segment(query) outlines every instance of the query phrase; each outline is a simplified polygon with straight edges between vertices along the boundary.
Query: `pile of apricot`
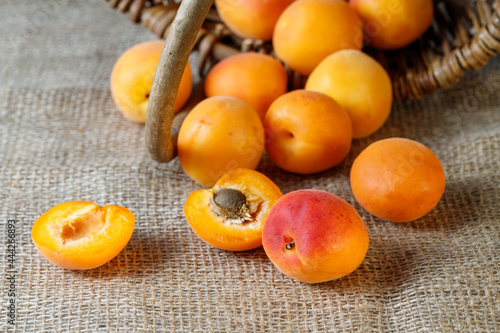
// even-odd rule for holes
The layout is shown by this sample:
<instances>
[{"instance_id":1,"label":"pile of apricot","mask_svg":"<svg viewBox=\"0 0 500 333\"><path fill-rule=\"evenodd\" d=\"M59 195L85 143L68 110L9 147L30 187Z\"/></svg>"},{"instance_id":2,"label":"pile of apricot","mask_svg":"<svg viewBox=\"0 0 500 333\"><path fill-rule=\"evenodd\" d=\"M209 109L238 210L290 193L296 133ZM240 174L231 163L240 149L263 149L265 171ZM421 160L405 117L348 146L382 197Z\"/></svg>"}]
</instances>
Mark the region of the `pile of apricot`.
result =
<instances>
[{"instance_id":1,"label":"pile of apricot","mask_svg":"<svg viewBox=\"0 0 500 333\"><path fill-rule=\"evenodd\" d=\"M368 250L369 240L367 229L358 212L343 199L325 191L298 189L284 195L274 181L255 170L265 150L278 167L293 173L310 174L324 171L341 163L350 151L352 139L368 137L381 127L389 116L392 104L392 85L386 70L376 61L361 51L364 43L384 50L404 47L422 35L431 23L433 14L432 0L239 0L215 0L221 18L232 31L241 37L270 41L278 58L258 53L242 53L222 60L208 72L204 85L206 98L193 108L182 123L177 140L177 150L180 163L188 176L206 188L190 193L184 206L186 219L195 234L208 244L223 250L243 251L262 246L270 259L284 274L301 281L313 283L333 280L349 274L361 264ZM415 141L402 138L390 138L374 142L356 157L351 169L350 179L353 195L362 207L379 218L395 222L413 221L430 212L439 202L445 187L445 175L439 160L430 149ZM53 207L36 221L32 230L33 241L43 256L57 265L71 269L88 269L107 263L125 247L133 232L134 216L127 208L116 206L99 207L91 202L70 202ZM111 92L118 109L135 122L144 122L153 77L164 45L163 41L150 41L131 47L117 61L111 74ZM192 83L189 62L185 69L175 104L175 111L179 111L191 94ZM305 88L287 92L288 82L284 64L307 78Z\"/></svg>"}]
</instances>

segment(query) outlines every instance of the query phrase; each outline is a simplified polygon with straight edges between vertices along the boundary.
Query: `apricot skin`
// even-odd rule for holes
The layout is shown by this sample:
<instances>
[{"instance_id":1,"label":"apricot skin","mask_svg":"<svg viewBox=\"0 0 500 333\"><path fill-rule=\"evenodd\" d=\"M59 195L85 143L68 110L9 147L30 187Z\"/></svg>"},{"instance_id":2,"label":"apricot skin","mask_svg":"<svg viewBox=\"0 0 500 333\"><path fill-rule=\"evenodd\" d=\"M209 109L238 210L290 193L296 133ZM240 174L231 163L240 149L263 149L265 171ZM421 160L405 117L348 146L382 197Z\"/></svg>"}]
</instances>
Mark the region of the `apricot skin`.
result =
<instances>
[{"instance_id":1,"label":"apricot skin","mask_svg":"<svg viewBox=\"0 0 500 333\"><path fill-rule=\"evenodd\" d=\"M127 208L113 205L108 205L101 207L91 202L81 201L73 201L60 204L52 208L37 219L32 228L32 239L39 252L48 260L59 267L75 270L81 270L94 268L103 265L118 255L127 244L131 237L134 229L135 219L133 214Z\"/></svg>"},{"instance_id":2,"label":"apricot skin","mask_svg":"<svg viewBox=\"0 0 500 333\"><path fill-rule=\"evenodd\" d=\"M224 23L235 33L241 37L245 38L260 39L267 41L271 39L276 22L285 8L295 0L214 0L219 14Z\"/></svg>"},{"instance_id":3,"label":"apricot skin","mask_svg":"<svg viewBox=\"0 0 500 333\"><path fill-rule=\"evenodd\" d=\"M119 110L128 118L136 122L144 124L146 119L146 112L153 79L165 42L161 40L154 40L141 43L130 48L123 53L116 62L113 68L110 81L110 86L113 99ZM188 61L182 77L174 107L175 112L179 111L186 102L191 93L192 87L192 82L190 65Z\"/></svg>"},{"instance_id":4,"label":"apricot skin","mask_svg":"<svg viewBox=\"0 0 500 333\"><path fill-rule=\"evenodd\" d=\"M364 222L352 206L342 199L328 192L317 190L298 190L285 195L276 202L266 220L263 231L263 244L265 252L277 268L284 274L302 282L315 283L329 281L340 278L352 272L361 264L368 250L369 238Z\"/></svg>"},{"instance_id":5,"label":"apricot skin","mask_svg":"<svg viewBox=\"0 0 500 333\"><path fill-rule=\"evenodd\" d=\"M394 222L406 222L416 220L429 212L436 206L444 192L445 186L445 175L441 163L435 154L427 147L415 141L402 138L390 138L377 141L373 143L360 153L353 163L350 174L351 186L354 195L359 204L372 214L380 218Z\"/></svg>"},{"instance_id":6,"label":"apricot skin","mask_svg":"<svg viewBox=\"0 0 500 333\"><path fill-rule=\"evenodd\" d=\"M419 38L431 25L434 13L433 4L433 0L350 0L350 3L364 23L364 29L367 42L374 47L385 50L392 50L401 48L410 44Z\"/></svg>"},{"instance_id":7,"label":"apricot skin","mask_svg":"<svg viewBox=\"0 0 500 333\"><path fill-rule=\"evenodd\" d=\"M305 88L327 94L339 103L350 115L353 127L353 138L363 138L375 132L384 124L390 113L393 99L392 84L389 76L383 67L376 61L361 51L353 50L341 50L327 57L316 67L307 80Z\"/></svg>"},{"instance_id":8,"label":"apricot skin","mask_svg":"<svg viewBox=\"0 0 500 333\"><path fill-rule=\"evenodd\" d=\"M250 104L258 113L262 120L270 105L275 99L283 94L287 92L287 74L282 64L277 60L270 56L258 53L250 52L235 55L227 58L219 62L209 71L205 81L205 93L207 97L218 96L232 96Z\"/></svg>"},{"instance_id":9,"label":"apricot skin","mask_svg":"<svg viewBox=\"0 0 500 333\"><path fill-rule=\"evenodd\" d=\"M217 248L230 251L246 251L262 245L262 229L266 218L272 206L282 195L280 189L266 176L254 170L239 168L229 172L222 177L212 189L195 191L189 195L184 206L184 212L187 220L193 231L205 242ZM217 214L211 206L210 201L216 191L227 188L239 190L245 195L250 205L251 220L240 223L234 223Z\"/></svg>"},{"instance_id":10,"label":"apricot skin","mask_svg":"<svg viewBox=\"0 0 500 333\"><path fill-rule=\"evenodd\" d=\"M343 0L298 0L291 4L282 14L276 24L273 36L273 46L278 57L294 70L303 75L307 76L327 56L342 49L361 49L363 44L363 35L358 17L353 9Z\"/></svg>"},{"instance_id":11,"label":"apricot skin","mask_svg":"<svg viewBox=\"0 0 500 333\"><path fill-rule=\"evenodd\" d=\"M205 187L212 187L222 175L231 170L238 168L255 169L261 158L264 148L264 131L262 123L257 113L249 104L232 97L218 96L206 99L198 104L188 115L180 128L177 145L178 155L182 168L194 180Z\"/></svg>"},{"instance_id":12,"label":"apricot skin","mask_svg":"<svg viewBox=\"0 0 500 333\"><path fill-rule=\"evenodd\" d=\"M290 172L302 174L309 174L326 170L340 163L345 157L349 151L352 139L352 125L349 116L338 103L328 96L322 93L304 90L295 90L279 97L270 107L265 117L264 124L266 135L266 150L273 161L281 168Z\"/></svg>"}]
</instances>

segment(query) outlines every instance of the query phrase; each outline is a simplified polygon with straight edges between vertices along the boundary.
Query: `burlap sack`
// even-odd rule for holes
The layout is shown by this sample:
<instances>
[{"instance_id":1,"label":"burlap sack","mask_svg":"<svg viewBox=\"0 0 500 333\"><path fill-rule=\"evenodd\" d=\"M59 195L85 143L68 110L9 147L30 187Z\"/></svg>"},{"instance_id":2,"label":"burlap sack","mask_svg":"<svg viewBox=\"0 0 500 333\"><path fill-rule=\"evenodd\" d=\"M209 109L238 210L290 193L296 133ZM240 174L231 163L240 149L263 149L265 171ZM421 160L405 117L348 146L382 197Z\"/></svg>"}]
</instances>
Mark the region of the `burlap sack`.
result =
<instances>
[{"instance_id":1,"label":"burlap sack","mask_svg":"<svg viewBox=\"0 0 500 333\"><path fill-rule=\"evenodd\" d=\"M150 160L144 145L144 128L125 119L112 103L109 87L110 71L118 56L130 46L155 37L142 27L133 25L120 13L110 10L104 1L37 0L31 1L3 0L0 4L0 185L1 331L62 332L145 332L188 331L211 332L309 332L341 331L380 332L500 332L499 278L500 120L500 62L497 58L481 71L469 74L457 86L417 101L395 104L389 120L380 131L367 139L354 140L351 152L343 163L329 171L307 177L284 173L265 156L258 168L276 182L284 192L305 188L318 188L335 193L354 205L364 219L370 235L370 248L362 265L351 275L333 282L311 285L295 281L281 274L267 258L262 248L240 253L225 252L206 245L189 229L183 214L183 205L188 194L199 187L184 174L177 160L165 165ZM356 155L373 141L394 135L418 140L432 149L441 160L447 176L446 191L439 205L428 215L414 223L396 224L373 218L354 201L349 184L349 169ZM123 205L132 210L138 221L129 245L111 262L97 269L82 272L59 269L40 256L31 240L30 229L37 217L53 206L67 200L88 200L98 203ZM10 273L7 242L9 219L15 219L15 251L14 273ZM15 303L13 326L8 323L12 298ZM7 295L12 285L16 288L14 298Z\"/></svg>"}]
</instances>

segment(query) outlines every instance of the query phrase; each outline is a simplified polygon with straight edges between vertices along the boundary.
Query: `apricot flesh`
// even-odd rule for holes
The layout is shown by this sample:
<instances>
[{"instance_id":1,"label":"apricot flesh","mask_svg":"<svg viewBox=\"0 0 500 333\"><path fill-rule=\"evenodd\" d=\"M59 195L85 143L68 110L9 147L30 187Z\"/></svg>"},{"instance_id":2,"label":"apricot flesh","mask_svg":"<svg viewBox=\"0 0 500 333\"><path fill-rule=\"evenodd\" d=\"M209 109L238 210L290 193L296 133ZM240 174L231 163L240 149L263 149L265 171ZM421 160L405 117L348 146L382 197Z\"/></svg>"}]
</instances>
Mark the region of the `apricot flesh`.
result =
<instances>
[{"instance_id":1,"label":"apricot flesh","mask_svg":"<svg viewBox=\"0 0 500 333\"><path fill-rule=\"evenodd\" d=\"M352 122L353 130L353 138L362 138L374 133L382 126L390 114L393 98L391 79L383 67L375 60L361 51L353 50L341 50L327 57L316 67L307 80L305 89L326 93L335 100L348 112Z\"/></svg>"},{"instance_id":2,"label":"apricot flesh","mask_svg":"<svg viewBox=\"0 0 500 333\"><path fill-rule=\"evenodd\" d=\"M280 189L266 176L256 171L249 169L239 168L225 174L212 189L195 191L189 195L184 206L184 211L186 219L194 232L205 242L220 249L231 251L243 251L252 249L262 245L262 230L264 222L272 206L282 195ZM225 195L229 198L219 198Z\"/></svg>"},{"instance_id":3,"label":"apricot flesh","mask_svg":"<svg viewBox=\"0 0 500 333\"><path fill-rule=\"evenodd\" d=\"M437 204L444 193L445 185L445 176L443 168L438 158L429 148L418 142L403 138L390 138L374 142L362 151L356 158L351 169L350 178L352 191L357 201L370 213L383 219L394 222L407 222L415 220L430 212Z\"/></svg>"},{"instance_id":4,"label":"apricot flesh","mask_svg":"<svg viewBox=\"0 0 500 333\"><path fill-rule=\"evenodd\" d=\"M252 52L238 54L225 59L216 64L209 72L206 77L205 84L205 93L207 97L218 96L231 96L239 99L249 104L255 109L262 120L270 105L275 99L283 94L287 92L287 73L283 66L279 61L268 55Z\"/></svg>"},{"instance_id":5,"label":"apricot flesh","mask_svg":"<svg viewBox=\"0 0 500 333\"><path fill-rule=\"evenodd\" d=\"M130 48L123 53L116 62L111 73L110 86L113 100L120 111L128 118L136 122L144 124L146 119L146 115L150 92L154 76L165 42L161 40L145 41ZM175 112L179 111L189 98L192 88L192 82L190 65L188 61L183 74L175 102L174 109Z\"/></svg>"},{"instance_id":6,"label":"apricot flesh","mask_svg":"<svg viewBox=\"0 0 500 333\"><path fill-rule=\"evenodd\" d=\"M300 281L310 283L325 282L340 278L354 271L362 262L367 252L369 243L368 233L363 221L354 208L341 198L325 191L317 190L298 190L286 194L275 203L265 222L263 232L263 244L266 254L277 268L286 275Z\"/></svg>"},{"instance_id":7,"label":"apricot flesh","mask_svg":"<svg viewBox=\"0 0 500 333\"><path fill-rule=\"evenodd\" d=\"M262 123L256 111L248 104L235 98L226 96L217 96L202 100L186 117L180 129L177 143L178 155L181 165L187 175L200 184L207 187L212 187L222 175L231 170L238 168L254 169L260 161L264 148L264 131Z\"/></svg>"},{"instance_id":8,"label":"apricot flesh","mask_svg":"<svg viewBox=\"0 0 500 333\"><path fill-rule=\"evenodd\" d=\"M359 19L352 7L342 0L297 0L287 7L278 20L273 35L273 44L276 55L291 68L301 74L307 76L327 56L342 49L361 49L363 44L363 35Z\"/></svg>"},{"instance_id":9,"label":"apricot flesh","mask_svg":"<svg viewBox=\"0 0 500 333\"><path fill-rule=\"evenodd\" d=\"M63 268L75 270L91 269L102 265L114 258L127 244L130 239L134 229L135 219L131 211L124 207L112 205L100 207L94 203L83 201L73 201L57 205L39 217L34 224L31 231L33 242L41 254L52 263Z\"/></svg>"}]
</instances>

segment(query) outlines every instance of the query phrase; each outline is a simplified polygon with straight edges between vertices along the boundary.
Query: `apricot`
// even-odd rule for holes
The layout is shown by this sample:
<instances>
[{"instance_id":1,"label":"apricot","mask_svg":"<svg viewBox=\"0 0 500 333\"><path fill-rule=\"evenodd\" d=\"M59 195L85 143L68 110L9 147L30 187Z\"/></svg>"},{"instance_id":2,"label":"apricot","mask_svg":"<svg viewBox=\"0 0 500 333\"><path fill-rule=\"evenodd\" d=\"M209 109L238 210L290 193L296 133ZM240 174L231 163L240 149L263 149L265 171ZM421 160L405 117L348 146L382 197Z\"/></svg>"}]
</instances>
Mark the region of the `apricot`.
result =
<instances>
[{"instance_id":1,"label":"apricot","mask_svg":"<svg viewBox=\"0 0 500 333\"><path fill-rule=\"evenodd\" d=\"M225 59L216 64L209 72L206 77L205 86L205 93L207 97L218 96L232 96L250 104L258 113L262 120L270 105L275 99L283 94L287 92L287 73L283 66L279 61L268 55L251 52L234 55Z\"/></svg>"},{"instance_id":2,"label":"apricot","mask_svg":"<svg viewBox=\"0 0 500 333\"><path fill-rule=\"evenodd\" d=\"M295 0L215 0L215 4L221 20L226 24L228 28L241 37L254 39L271 40L276 22L283 11L283 10Z\"/></svg>"},{"instance_id":3,"label":"apricot","mask_svg":"<svg viewBox=\"0 0 500 333\"><path fill-rule=\"evenodd\" d=\"M211 187L228 171L238 168L254 169L260 161L264 148L264 131L262 123L257 113L250 105L236 98L225 96L216 96L204 100L195 106L185 119L180 128L177 145L179 159L182 167L188 176L203 186Z\"/></svg>"},{"instance_id":4,"label":"apricot","mask_svg":"<svg viewBox=\"0 0 500 333\"><path fill-rule=\"evenodd\" d=\"M366 42L374 47L385 50L390 50L402 48L410 44L419 38L430 26L432 22L434 12L432 0L350 0L350 3L364 23L364 29Z\"/></svg>"},{"instance_id":5,"label":"apricot","mask_svg":"<svg viewBox=\"0 0 500 333\"><path fill-rule=\"evenodd\" d=\"M283 95L273 102L268 111L264 120L264 124L266 135L266 150L273 161L281 168L287 171L302 174L309 174L326 170L340 163L345 157L349 151L352 139L352 125L349 116L338 103L328 96L322 93L304 90L296 90Z\"/></svg>"},{"instance_id":6,"label":"apricot","mask_svg":"<svg viewBox=\"0 0 500 333\"><path fill-rule=\"evenodd\" d=\"M184 212L187 220L193 231L205 242L220 249L232 251L243 251L262 246L262 228L272 206L282 195L280 189L267 177L261 173L250 169L238 168L227 173L221 178L212 189L195 191L189 195L184 206Z\"/></svg>"},{"instance_id":7,"label":"apricot","mask_svg":"<svg viewBox=\"0 0 500 333\"><path fill-rule=\"evenodd\" d=\"M165 42L161 40L154 40L141 43L130 48L123 53L116 62L113 68L111 75L110 86L113 100L120 111L128 118L139 123L145 123L149 97L154 76ZM182 77L177 96L175 101L174 110L179 111L189 98L192 88L192 82L190 65L188 61Z\"/></svg>"},{"instance_id":8,"label":"apricot","mask_svg":"<svg viewBox=\"0 0 500 333\"><path fill-rule=\"evenodd\" d=\"M383 219L394 222L406 222L416 220L429 212L437 205L445 189L445 175L441 163L435 154L428 148L422 144L412 140L401 138L390 138L373 142L357 156L352 166L350 177L352 191L359 204L372 214Z\"/></svg>"},{"instance_id":9,"label":"apricot","mask_svg":"<svg viewBox=\"0 0 500 333\"><path fill-rule=\"evenodd\" d=\"M83 201L72 201L57 205L39 217L34 224L31 231L33 241L38 250L47 260L60 267L75 270L81 270L94 268L103 265L118 255L127 244L131 237L134 229L135 219L131 211L124 207L112 205L100 207L94 203Z\"/></svg>"},{"instance_id":10,"label":"apricot","mask_svg":"<svg viewBox=\"0 0 500 333\"><path fill-rule=\"evenodd\" d=\"M273 46L278 57L294 70L303 75L309 75L318 64L327 56L342 49L361 49L363 44L363 35L359 19L352 7L342 0L298 0L288 6L277 21L273 36Z\"/></svg>"},{"instance_id":11,"label":"apricot","mask_svg":"<svg viewBox=\"0 0 500 333\"><path fill-rule=\"evenodd\" d=\"M341 50L327 57L316 67L307 80L305 87L306 89L325 93L334 99L348 112L352 122L353 130L353 138L363 138L377 131L384 123L390 114L393 97L391 80L384 68L376 61L361 51L353 50Z\"/></svg>"},{"instance_id":12,"label":"apricot","mask_svg":"<svg viewBox=\"0 0 500 333\"><path fill-rule=\"evenodd\" d=\"M267 255L276 267L284 274L302 282L313 283L329 281L340 278L354 271L362 262L367 252L369 243L368 233L363 221L354 208L341 198L328 192L317 190L298 190L286 194L276 202L266 220L263 230L263 246Z\"/></svg>"}]
</instances>

